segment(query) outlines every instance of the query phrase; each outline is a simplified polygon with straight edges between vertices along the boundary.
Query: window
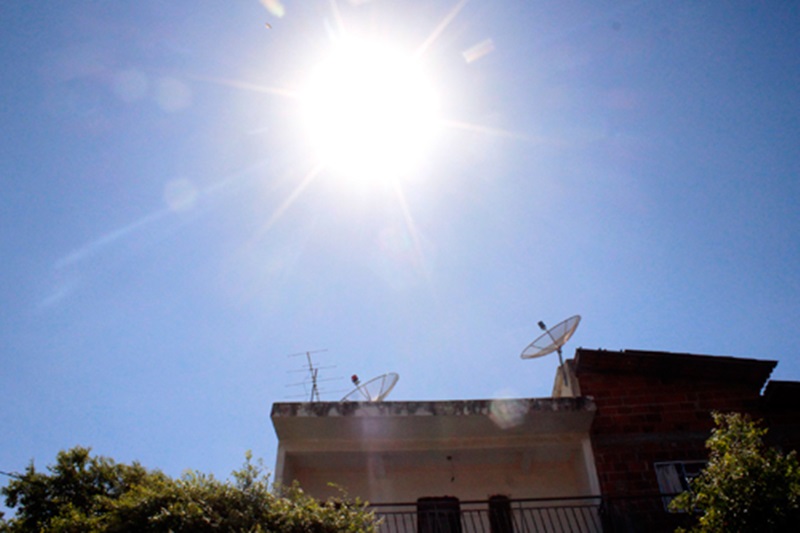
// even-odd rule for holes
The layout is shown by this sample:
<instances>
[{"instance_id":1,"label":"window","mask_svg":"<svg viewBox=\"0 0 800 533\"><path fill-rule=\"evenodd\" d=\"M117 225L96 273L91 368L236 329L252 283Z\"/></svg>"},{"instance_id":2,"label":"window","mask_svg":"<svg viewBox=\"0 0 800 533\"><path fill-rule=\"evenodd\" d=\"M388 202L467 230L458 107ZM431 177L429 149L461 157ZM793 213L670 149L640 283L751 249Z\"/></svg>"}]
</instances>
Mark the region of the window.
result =
<instances>
[{"instance_id":1,"label":"window","mask_svg":"<svg viewBox=\"0 0 800 533\"><path fill-rule=\"evenodd\" d=\"M668 510L668 506L674 496L689 489L691 480L698 476L708 462L704 461L678 461L676 462L663 462L655 463L654 467L659 487L660 493L668 496L663 498L665 509Z\"/></svg>"}]
</instances>

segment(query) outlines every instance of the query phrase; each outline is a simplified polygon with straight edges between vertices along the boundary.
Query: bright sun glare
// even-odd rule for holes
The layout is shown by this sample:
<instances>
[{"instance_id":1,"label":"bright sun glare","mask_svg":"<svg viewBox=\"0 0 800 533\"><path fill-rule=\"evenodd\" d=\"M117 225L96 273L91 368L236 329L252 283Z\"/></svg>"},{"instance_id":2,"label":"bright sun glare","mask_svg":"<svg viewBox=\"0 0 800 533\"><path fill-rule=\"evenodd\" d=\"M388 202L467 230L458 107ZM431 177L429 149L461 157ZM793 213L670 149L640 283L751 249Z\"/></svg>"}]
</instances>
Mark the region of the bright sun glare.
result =
<instances>
[{"instance_id":1,"label":"bright sun glare","mask_svg":"<svg viewBox=\"0 0 800 533\"><path fill-rule=\"evenodd\" d=\"M340 175L360 183L396 178L411 172L429 148L439 128L438 103L435 92L427 81L417 61L385 45L351 39L339 43L311 73L302 95L304 123L311 142L325 166Z\"/></svg>"}]
</instances>

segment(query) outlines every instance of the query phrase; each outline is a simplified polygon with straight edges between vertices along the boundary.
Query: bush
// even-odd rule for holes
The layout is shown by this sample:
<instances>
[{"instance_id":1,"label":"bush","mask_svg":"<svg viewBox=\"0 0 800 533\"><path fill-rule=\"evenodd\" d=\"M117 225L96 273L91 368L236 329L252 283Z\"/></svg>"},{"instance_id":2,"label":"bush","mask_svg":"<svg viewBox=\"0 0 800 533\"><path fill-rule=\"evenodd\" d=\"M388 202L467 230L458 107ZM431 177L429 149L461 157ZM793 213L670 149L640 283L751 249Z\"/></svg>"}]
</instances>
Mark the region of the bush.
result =
<instances>
[{"instance_id":1,"label":"bush","mask_svg":"<svg viewBox=\"0 0 800 533\"><path fill-rule=\"evenodd\" d=\"M785 454L764 445L763 438L768 432L747 416L736 413L727 414L713 413L716 426L706 444L710 451L708 466L690 483L690 490L676 497L671 504L671 510L698 513L698 521L692 532L795 532L800 524L800 467L795 452Z\"/></svg>"},{"instance_id":2,"label":"bush","mask_svg":"<svg viewBox=\"0 0 800 533\"><path fill-rule=\"evenodd\" d=\"M61 533L128 532L257 532L296 533L376 532L376 521L363 502L336 501L320 502L307 495L297 486L272 491L261 463L254 464L248 452L243 468L233 473L233 481L223 481L195 471L175 479L155 470L149 470L136 463L129 465L117 463L110 459L91 455L89 448L77 447L58 453L55 464L47 468L47 473L38 472L32 462L23 474L14 478L2 490L7 506L16 510L15 516L7 520L0 519L0 531L7 533L42 531Z\"/></svg>"}]
</instances>

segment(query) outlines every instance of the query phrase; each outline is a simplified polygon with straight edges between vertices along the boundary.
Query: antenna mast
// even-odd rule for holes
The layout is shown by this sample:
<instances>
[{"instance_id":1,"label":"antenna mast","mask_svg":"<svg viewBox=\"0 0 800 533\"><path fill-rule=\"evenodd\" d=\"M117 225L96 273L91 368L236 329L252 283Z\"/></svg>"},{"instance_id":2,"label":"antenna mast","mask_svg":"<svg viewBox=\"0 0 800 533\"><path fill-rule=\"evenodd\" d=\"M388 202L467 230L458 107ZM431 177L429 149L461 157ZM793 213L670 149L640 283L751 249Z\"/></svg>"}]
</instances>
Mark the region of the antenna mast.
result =
<instances>
[{"instance_id":1,"label":"antenna mast","mask_svg":"<svg viewBox=\"0 0 800 533\"><path fill-rule=\"evenodd\" d=\"M569 382L567 369L564 365L562 354L562 348L563 342L559 342L552 334L543 321L539 321L537 325L538 325L540 329L546 332L546 334L551 340L556 349L558 355L560 367L562 372L562 379L567 387L570 387Z\"/></svg>"},{"instance_id":2,"label":"antenna mast","mask_svg":"<svg viewBox=\"0 0 800 533\"><path fill-rule=\"evenodd\" d=\"M311 383L310 402L320 402L320 397L318 383L318 373L321 367L315 366L312 359L311 354L323 352L327 352L327 349L320 349L318 350L314 350L290 354L289 357L294 357L304 355L306 356L307 366L307 370L310 382ZM308 382L298 383L297 385L304 384ZM324 367L328 369L332 367Z\"/></svg>"},{"instance_id":3,"label":"antenna mast","mask_svg":"<svg viewBox=\"0 0 800 533\"><path fill-rule=\"evenodd\" d=\"M309 372L311 379L312 383L312 387L310 401L312 402L320 400L317 380L318 374L319 369L314 367L311 357L311 352L306 351L306 354Z\"/></svg>"}]
</instances>

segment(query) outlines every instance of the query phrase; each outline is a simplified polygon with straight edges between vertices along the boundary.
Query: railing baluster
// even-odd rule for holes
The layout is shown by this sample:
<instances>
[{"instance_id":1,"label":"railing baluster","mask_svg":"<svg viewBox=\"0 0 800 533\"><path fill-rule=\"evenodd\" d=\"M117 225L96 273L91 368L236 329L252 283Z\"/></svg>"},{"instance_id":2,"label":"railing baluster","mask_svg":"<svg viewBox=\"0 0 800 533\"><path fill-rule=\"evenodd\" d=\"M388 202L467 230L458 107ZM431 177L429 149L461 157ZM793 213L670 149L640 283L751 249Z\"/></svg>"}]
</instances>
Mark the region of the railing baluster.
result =
<instances>
[{"instance_id":1,"label":"railing baluster","mask_svg":"<svg viewBox=\"0 0 800 533\"><path fill-rule=\"evenodd\" d=\"M581 506L574 506L572 511L573 517L573 522L575 530L579 532L584 531L591 531L591 529L587 529L587 526L585 514L585 507Z\"/></svg>"}]
</instances>

